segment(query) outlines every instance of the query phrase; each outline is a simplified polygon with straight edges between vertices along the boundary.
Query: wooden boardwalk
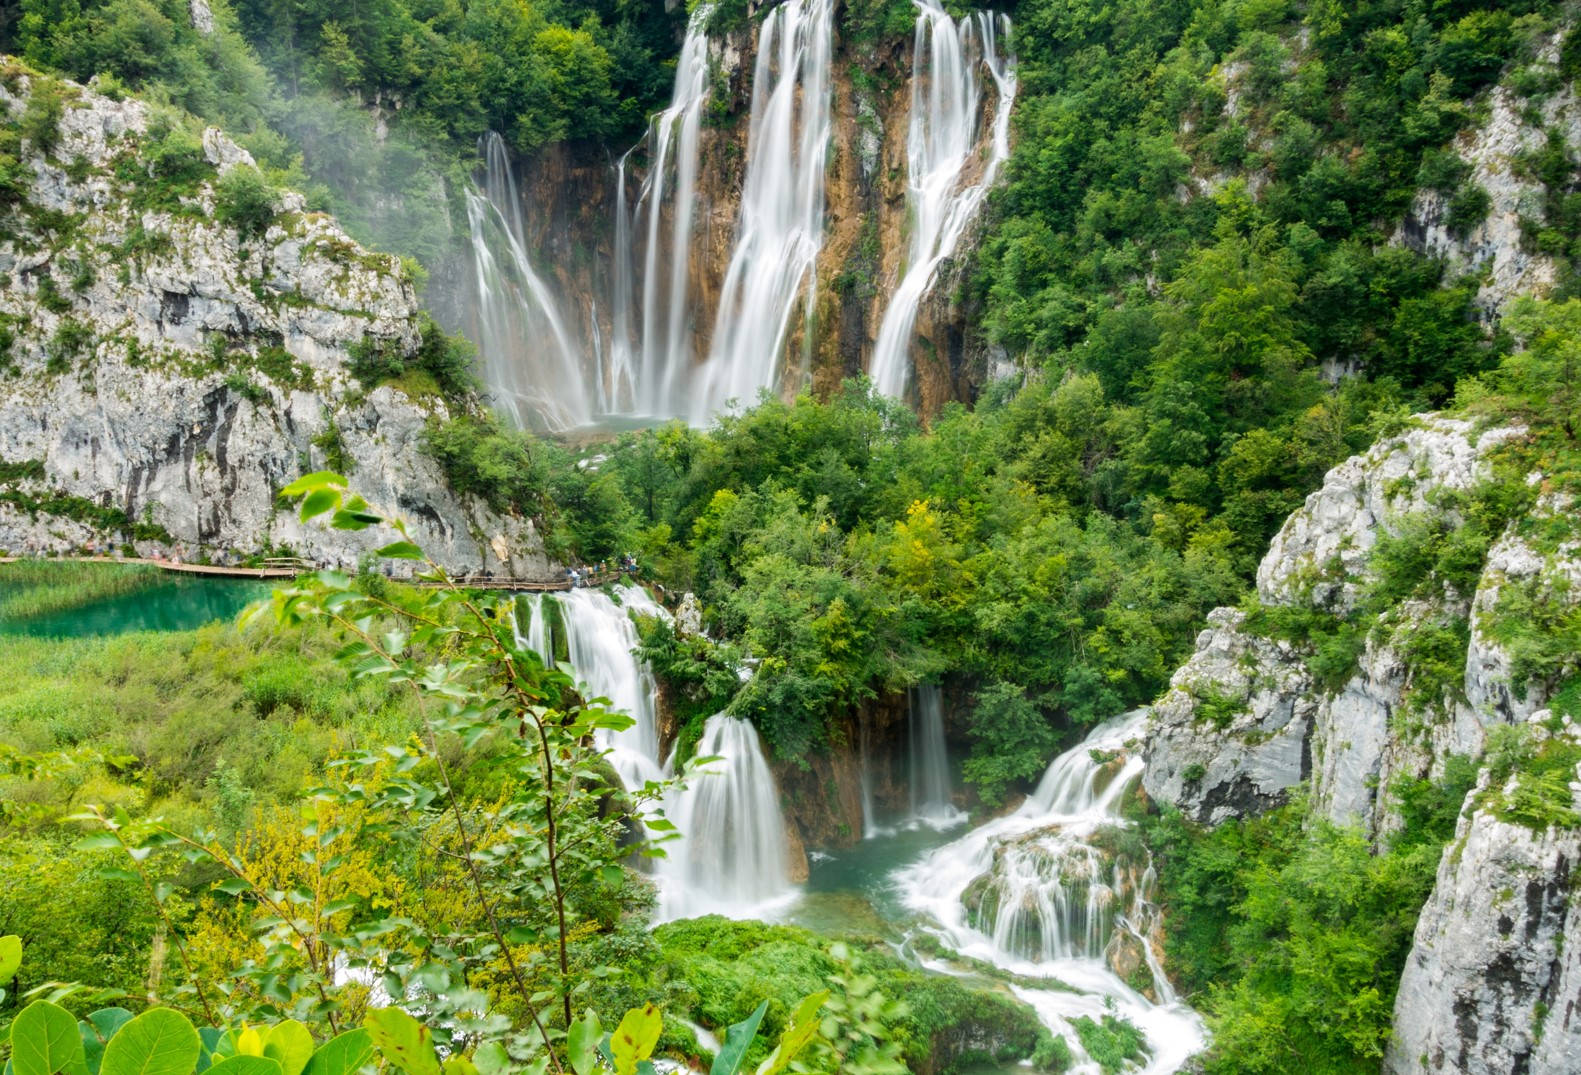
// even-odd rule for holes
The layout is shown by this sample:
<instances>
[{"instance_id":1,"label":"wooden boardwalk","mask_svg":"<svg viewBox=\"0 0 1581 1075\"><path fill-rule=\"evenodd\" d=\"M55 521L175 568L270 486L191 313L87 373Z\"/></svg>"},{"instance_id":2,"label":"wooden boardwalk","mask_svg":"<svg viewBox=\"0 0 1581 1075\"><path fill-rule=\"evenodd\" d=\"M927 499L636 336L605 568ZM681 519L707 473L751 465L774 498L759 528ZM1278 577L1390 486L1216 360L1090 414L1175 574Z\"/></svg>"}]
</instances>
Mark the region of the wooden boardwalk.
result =
<instances>
[{"instance_id":1,"label":"wooden boardwalk","mask_svg":"<svg viewBox=\"0 0 1581 1075\"><path fill-rule=\"evenodd\" d=\"M288 579L319 571L320 567L306 561L285 558L265 560L262 567L236 567L146 558L101 556L49 557L49 559L79 562L145 565L176 573L246 579ZM570 578L559 580L527 579L487 575L454 576L450 581L457 585L469 588L534 593L571 591L574 587ZM585 576L584 586L595 587L617 581L626 574L618 570ZM429 586L440 584L421 580L391 579ZM0 563L16 562L26 558L13 556L2 556Z\"/></svg>"}]
</instances>

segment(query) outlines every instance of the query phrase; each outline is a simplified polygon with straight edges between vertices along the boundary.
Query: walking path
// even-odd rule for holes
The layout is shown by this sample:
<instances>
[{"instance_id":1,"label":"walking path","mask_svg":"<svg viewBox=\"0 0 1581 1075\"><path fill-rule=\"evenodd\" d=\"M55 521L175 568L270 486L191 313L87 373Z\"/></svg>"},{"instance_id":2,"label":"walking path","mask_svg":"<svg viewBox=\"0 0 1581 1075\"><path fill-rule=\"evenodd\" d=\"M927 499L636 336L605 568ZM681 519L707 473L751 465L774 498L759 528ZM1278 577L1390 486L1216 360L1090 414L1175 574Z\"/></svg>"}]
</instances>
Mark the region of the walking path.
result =
<instances>
[{"instance_id":1,"label":"walking path","mask_svg":"<svg viewBox=\"0 0 1581 1075\"><path fill-rule=\"evenodd\" d=\"M76 562L86 562L151 565L167 571L187 574L257 579L286 579L316 572L320 567L307 561L286 558L265 560L262 567L234 567L146 558L99 556L51 557ZM455 584L472 588L527 592L562 592L574 589L571 579L558 580L522 579L489 575L469 575L452 578ZM584 576L584 586L595 587L617 581L624 574L618 570ZM13 556L0 556L0 563L15 562L26 558ZM411 580L417 585L438 585L424 580Z\"/></svg>"}]
</instances>

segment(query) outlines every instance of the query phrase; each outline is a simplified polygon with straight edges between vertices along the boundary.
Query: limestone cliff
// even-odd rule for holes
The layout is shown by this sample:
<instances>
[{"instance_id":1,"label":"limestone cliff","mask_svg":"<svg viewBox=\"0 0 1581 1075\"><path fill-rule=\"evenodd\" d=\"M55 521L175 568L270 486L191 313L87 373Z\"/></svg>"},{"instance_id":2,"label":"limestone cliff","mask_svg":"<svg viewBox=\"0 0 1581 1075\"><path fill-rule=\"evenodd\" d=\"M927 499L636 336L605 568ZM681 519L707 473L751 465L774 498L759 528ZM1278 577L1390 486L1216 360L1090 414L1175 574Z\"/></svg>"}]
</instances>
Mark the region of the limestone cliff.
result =
<instances>
[{"instance_id":1,"label":"limestone cliff","mask_svg":"<svg viewBox=\"0 0 1581 1075\"><path fill-rule=\"evenodd\" d=\"M453 570L533 575L548 569L530 521L500 516L453 493L421 445L427 423L448 416L437 396L419 399L388 385L369 391L349 374L348 361L360 343L410 356L421 342L417 301L395 258L363 251L327 217L305 212L302 197L285 191L244 219L220 180L252 160L217 130L188 131L183 117L33 74L9 63L0 82L0 117L16 139L20 176L0 206L0 548L44 553L113 542L198 556L284 551L347 567L388 538L373 531L353 535L300 524L276 491L305 471L348 467L353 485L375 506L408 519L416 540Z\"/></svg>"}]
</instances>

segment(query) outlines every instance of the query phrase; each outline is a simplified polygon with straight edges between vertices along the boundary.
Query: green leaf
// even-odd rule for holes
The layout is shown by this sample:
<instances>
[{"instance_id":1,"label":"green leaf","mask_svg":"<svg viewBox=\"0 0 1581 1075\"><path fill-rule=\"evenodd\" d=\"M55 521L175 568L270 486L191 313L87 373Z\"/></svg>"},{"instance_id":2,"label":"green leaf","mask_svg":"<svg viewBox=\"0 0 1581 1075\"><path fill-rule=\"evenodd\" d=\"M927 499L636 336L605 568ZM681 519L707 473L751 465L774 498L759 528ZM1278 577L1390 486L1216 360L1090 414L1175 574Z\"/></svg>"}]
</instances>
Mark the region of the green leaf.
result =
<instances>
[{"instance_id":1,"label":"green leaf","mask_svg":"<svg viewBox=\"0 0 1581 1075\"><path fill-rule=\"evenodd\" d=\"M590 1075L596 1065L598 1045L603 1035L603 1030L597 1014L589 1008L581 1019L572 1022L568 1030L567 1045L571 1065L577 1075Z\"/></svg>"},{"instance_id":2,"label":"green leaf","mask_svg":"<svg viewBox=\"0 0 1581 1075\"><path fill-rule=\"evenodd\" d=\"M14 935L0 936L0 985L7 983L15 976L21 964L23 947L19 937Z\"/></svg>"},{"instance_id":3,"label":"green leaf","mask_svg":"<svg viewBox=\"0 0 1581 1075\"><path fill-rule=\"evenodd\" d=\"M364 1024L377 1048L387 1061L411 1075L442 1075L441 1067L434 1049L431 1030L399 1008L371 1009L365 1017Z\"/></svg>"},{"instance_id":4,"label":"green leaf","mask_svg":"<svg viewBox=\"0 0 1581 1075\"><path fill-rule=\"evenodd\" d=\"M265 1040L263 1055L278 1062L283 1075L300 1075L314 1052L315 1044L312 1035L303 1024L295 1020L285 1020L270 1029Z\"/></svg>"},{"instance_id":5,"label":"green leaf","mask_svg":"<svg viewBox=\"0 0 1581 1075\"><path fill-rule=\"evenodd\" d=\"M125 1024L106 1046L100 1075L190 1075L197 1061L201 1046L199 1035L186 1017L170 1009L155 1008L147 1011Z\"/></svg>"},{"instance_id":6,"label":"green leaf","mask_svg":"<svg viewBox=\"0 0 1581 1075\"><path fill-rule=\"evenodd\" d=\"M768 1001L764 1000L746 1020L728 1027L723 1042L711 1068L710 1075L737 1075L749 1047L767 1010Z\"/></svg>"},{"instance_id":7,"label":"green leaf","mask_svg":"<svg viewBox=\"0 0 1581 1075\"><path fill-rule=\"evenodd\" d=\"M323 1045L314 1053L303 1071L303 1075L355 1075L373 1060L375 1051L372 1037L366 1029L358 1028L340 1034Z\"/></svg>"},{"instance_id":8,"label":"green leaf","mask_svg":"<svg viewBox=\"0 0 1581 1075\"><path fill-rule=\"evenodd\" d=\"M300 516L304 521L325 513L337 507L341 500L341 494L334 490L325 488L320 488L308 493L303 502L300 509Z\"/></svg>"},{"instance_id":9,"label":"green leaf","mask_svg":"<svg viewBox=\"0 0 1581 1075\"><path fill-rule=\"evenodd\" d=\"M444 1075L481 1075L471 1060L463 1056L453 1056L447 1058L443 1063Z\"/></svg>"},{"instance_id":10,"label":"green leaf","mask_svg":"<svg viewBox=\"0 0 1581 1075\"><path fill-rule=\"evenodd\" d=\"M283 1075L280 1063L272 1058L247 1055L237 1055L229 1057L214 1064L208 1070L207 1075Z\"/></svg>"},{"instance_id":11,"label":"green leaf","mask_svg":"<svg viewBox=\"0 0 1581 1075\"><path fill-rule=\"evenodd\" d=\"M344 488L347 484L346 478L334 472L324 471L304 475L281 490L280 496L291 497L299 496L316 490L334 487Z\"/></svg>"},{"instance_id":12,"label":"green leaf","mask_svg":"<svg viewBox=\"0 0 1581 1075\"><path fill-rule=\"evenodd\" d=\"M781 1034L779 1042L774 1050L757 1068L756 1075L778 1075L790 1065L818 1032L821 1024L820 1011L831 995L827 990L805 997L797 1007Z\"/></svg>"},{"instance_id":13,"label":"green leaf","mask_svg":"<svg viewBox=\"0 0 1581 1075\"><path fill-rule=\"evenodd\" d=\"M615 1062L616 1075L636 1075L637 1064L651 1055L659 1039L662 1028L662 1016L655 1004L649 1003L640 1008L632 1008L627 1012L611 1038L610 1049Z\"/></svg>"},{"instance_id":14,"label":"green leaf","mask_svg":"<svg viewBox=\"0 0 1581 1075\"><path fill-rule=\"evenodd\" d=\"M82 1041L77 1021L67 1010L42 999L31 1004L17 1016L11 1028L12 1064L15 1075L56 1075L63 1072L79 1075L86 1071Z\"/></svg>"},{"instance_id":15,"label":"green leaf","mask_svg":"<svg viewBox=\"0 0 1581 1075\"><path fill-rule=\"evenodd\" d=\"M511 1060L503 1044L497 1041L488 1041L478 1046L471 1059L481 1075L507 1075L511 1068Z\"/></svg>"},{"instance_id":16,"label":"green leaf","mask_svg":"<svg viewBox=\"0 0 1581 1075\"><path fill-rule=\"evenodd\" d=\"M232 878L213 884L215 890L229 894L236 895L253 890L255 886L250 882L241 878Z\"/></svg>"},{"instance_id":17,"label":"green leaf","mask_svg":"<svg viewBox=\"0 0 1581 1075\"><path fill-rule=\"evenodd\" d=\"M331 519L331 525L334 529L353 531L359 531L383 521L383 517L366 511L341 509L335 512Z\"/></svg>"},{"instance_id":18,"label":"green leaf","mask_svg":"<svg viewBox=\"0 0 1581 1075\"><path fill-rule=\"evenodd\" d=\"M387 545L377 550L377 555L387 558L396 559L404 559L421 561L426 558L422 549L414 543L403 541Z\"/></svg>"},{"instance_id":19,"label":"green leaf","mask_svg":"<svg viewBox=\"0 0 1581 1075\"><path fill-rule=\"evenodd\" d=\"M132 1013L124 1008L112 1007L95 1011L78 1024L83 1045L86 1067L90 1075L98 1075L106 1045L121 1028L134 1017Z\"/></svg>"}]
</instances>

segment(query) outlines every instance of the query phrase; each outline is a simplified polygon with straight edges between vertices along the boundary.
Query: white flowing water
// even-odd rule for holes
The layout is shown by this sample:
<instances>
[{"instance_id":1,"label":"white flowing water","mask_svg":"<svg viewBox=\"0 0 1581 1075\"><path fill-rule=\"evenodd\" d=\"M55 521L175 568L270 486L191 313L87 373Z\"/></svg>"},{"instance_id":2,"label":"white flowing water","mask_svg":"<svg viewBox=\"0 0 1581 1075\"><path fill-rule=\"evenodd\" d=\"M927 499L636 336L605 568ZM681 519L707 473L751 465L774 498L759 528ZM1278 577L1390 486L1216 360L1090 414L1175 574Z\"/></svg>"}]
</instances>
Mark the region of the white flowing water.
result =
<instances>
[{"instance_id":1,"label":"white flowing water","mask_svg":"<svg viewBox=\"0 0 1581 1075\"><path fill-rule=\"evenodd\" d=\"M537 422L557 431L588 423L593 411L578 353L568 335L554 296L532 266L528 250L521 197L504 142L497 133L486 134L481 147L484 165L482 187L466 191L466 205L478 295L479 346L484 378L499 405L519 426Z\"/></svg>"},{"instance_id":2,"label":"white flowing water","mask_svg":"<svg viewBox=\"0 0 1581 1075\"><path fill-rule=\"evenodd\" d=\"M661 780L665 775L658 730L658 687L651 670L634 655L640 639L629 611L648 615L666 615L640 587L628 586L619 589L620 605L598 589L576 589L558 597L566 635L569 661L592 697L609 698L610 708L634 718L634 726L618 733L600 732L599 744L609 751L610 761L628 788L640 787L649 780Z\"/></svg>"},{"instance_id":3,"label":"white flowing water","mask_svg":"<svg viewBox=\"0 0 1581 1075\"><path fill-rule=\"evenodd\" d=\"M937 0L916 0L918 15L914 36L910 116L907 141L907 199L910 235L901 278L889 301L871 360L870 375L875 391L887 396L904 397L910 379L912 338L918 307L931 287L940 263L951 256L1009 154L1009 119L1017 85L1014 62L1002 48L1010 33L1010 18L981 11L954 21ZM986 147L981 147L982 97L979 72L985 73L998 93Z\"/></svg>"},{"instance_id":4,"label":"white flowing water","mask_svg":"<svg viewBox=\"0 0 1581 1075\"><path fill-rule=\"evenodd\" d=\"M912 820L940 828L950 827L966 820L966 815L956 807L953 800L946 744L941 690L937 684L923 684L908 692L910 764L910 792Z\"/></svg>"},{"instance_id":5,"label":"white flowing water","mask_svg":"<svg viewBox=\"0 0 1581 1075\"><path fill-rule=\"evenodd\" d=\"M1082 744L1053 761L1035 792L1012 814L985 824L894 874L905 907L925 917L926 928L957 954L986 961L1027 978L1053 977L1075 988L1075 992L1018 985L1013 990L1082 1056L1071 1021L1083 1016L1099 1021L1106 1012L1126 1018L1146 1035L1151 1052L1142 1070L1150 1075L1173 1073L1206 1043L1201 1019L1174 996L1147 939L1157 916L1149 898L1153 882L1151 866L1138 867L1104 851L1102 833L1125 827L1118 804L1140 775L1143 763L1125 744L1142 734L1146 718L1134 712L1097 728ZM1138 941L1153 977L1156 1003L1132 988L1111 969L1104 956L1118 928ZM949 974L953 968L945 960L930 960L929 967ZM1097 1073L1097 1066L1084 1058L1077 1071Z\"/></svg>"},{"instance_id":6,"label":"white flowing water","mask_svg":"<svg viewBox=\"0 0 1581 1075\"><path fill-rule=\"evenodd\" d=\"M552 667L554 663L551 632L545 609L545 594L527 594L516 597L516 641L538 655L546 667ZM525 611L527 630L523 632L520 625Z\"/></svg>"},{"instance_id":7,"label":"white flowing water","mask_svg":"<svg viewBox=\"0 0 1581 1075\"><path fill-rule=\"evenodd\" d=\"M710 914L747 918L776 914L795 893L787 873L788 846L775 783L752 723L720 713L708 719L696 755L720 759L689 775L687 788L666 804L668 817L679 828L680 838L664 845L667 857L658 861L656 872L659 885L658 922Z\"/></svg>"},{"instance_id":8,"label":"white flowing water","mask_svg":"<svg viewBox=\"0 0 1581 1075\"><path fill-rule=\"evenodd\" d=\"M834 0L790 0L769 10L760 30L753 85L746 172L733 252L725 277L708 357L689 396L689 419L703 425L732 402L753 406L759 390L778 387L793 315L800 306L811 312L814 265L823 240L826 150L831 136L831 85Z\"/></svg>"}]
</instances>

